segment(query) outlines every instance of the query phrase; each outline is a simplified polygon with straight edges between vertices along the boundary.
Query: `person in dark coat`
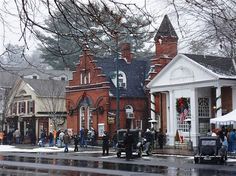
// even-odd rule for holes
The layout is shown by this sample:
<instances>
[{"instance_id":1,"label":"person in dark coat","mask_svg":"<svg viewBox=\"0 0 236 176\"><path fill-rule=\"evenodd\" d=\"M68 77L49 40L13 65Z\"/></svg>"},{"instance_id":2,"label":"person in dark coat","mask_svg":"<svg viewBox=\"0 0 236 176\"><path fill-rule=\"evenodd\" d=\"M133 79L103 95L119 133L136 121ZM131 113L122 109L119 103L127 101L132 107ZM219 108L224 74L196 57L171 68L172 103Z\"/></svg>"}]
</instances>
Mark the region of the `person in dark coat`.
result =
<instances>
[{"instance_id":1,"label":"person in dark coat","mask_svg":"<svg viewBox=\"0 0 236 176\"><path fill-rule=\"evenodd\" d=\"M74 141L74 151L77 152L78 152L78 149L79 139L78 135L74 135L73 137Z\"/></svg>"},{"instance_id":2,"label":"person in dark coat","mask_svg":"<svg viewBox=\"0 0 236 176\"><path fill-rule=\"evenodd\" d=\"M132 157L132 146L134 141L132 133L131 134L129 129L127 129L127 132L125 134L124 141L126 156L126 160L130 160Z\"/></svg>"},{"instance_id":3,"label":"person in dark coat","mask_svg":"<svg viewBox=\"0 0 236 176\"><path fill-rule=\"evenodd\" d=\"M49 135L49 147L52 147L53 145L53 143L54 137L52 132L50 132Z\"/></svg>"},{"instance_id":4,"label":"person in dark coat","mask_svg":"<svg viewBox=\"0 0 236 176\"><path fill-rule=\"evenodd\" d=\"M106 155L104 154L109 155L109 136L107 132L105 131L104 130L104 134L102 138L103 144L102 142L103 155Z\"/></svg>"},{"instance_id":5,"label":"person in dark coat","mask_svg":"<svg viewBox=\"0 0 236 176\"><path fill-rule=\"evenodd\" d=\"M70 142L70 137L67 130L65 130L65 133L63 137L63 141L65 146L64 151L64 152L68 152L69 150L68 151L68 146Z\"/></svg>"},{"instance_id":6,"label":"person in dark coat","mask_svg":"<svg viewBox=\"0 0 236 176\"><path fill-rule=\"evenodd\" d=\"M160 149L163 149L164 142L165 140L165 136L162 130L163 129L160 129L157 137L158 139L158 141Z\"/></svg>"},{"instance_id":7,"label":"person in dark coat","mask_svg":"<svg viewBox=\"0 0 236 176\"><path fill-rule=\"evenodd\" d=\"M10 131L7 133L7 137L8 145L11 145L12 143L13 137L13 133L14 132Z\"/></svg>"}]
</instances>

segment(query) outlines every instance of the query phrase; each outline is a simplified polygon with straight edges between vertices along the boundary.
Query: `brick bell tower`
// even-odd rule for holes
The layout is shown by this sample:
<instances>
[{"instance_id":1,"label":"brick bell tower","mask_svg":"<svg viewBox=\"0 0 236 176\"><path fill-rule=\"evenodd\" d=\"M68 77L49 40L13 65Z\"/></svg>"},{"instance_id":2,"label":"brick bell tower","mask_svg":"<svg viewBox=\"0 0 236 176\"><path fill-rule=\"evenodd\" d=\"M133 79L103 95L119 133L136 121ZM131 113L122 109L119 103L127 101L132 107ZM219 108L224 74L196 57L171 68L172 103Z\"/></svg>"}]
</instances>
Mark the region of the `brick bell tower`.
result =
<instances>
[{"instance_id":1,"label":"brick bell tower","mask_svg":"<svg viewBox=\"0 0 236 176\"><path fill-rule=\"evenodd\" d=\"M155 55L153 59L151 59L149 75L147 80L145 81L148 83L177 55L177 53L178 37L167 15L165 15L157 32L154 39L156 48ZM163 93L155 93L157 94L153 94L149 95L151 118L158 121L157 127L155 128L162 129L164 132L167 128L166 116L166 95Z\"/></svg>"}]
</instances>

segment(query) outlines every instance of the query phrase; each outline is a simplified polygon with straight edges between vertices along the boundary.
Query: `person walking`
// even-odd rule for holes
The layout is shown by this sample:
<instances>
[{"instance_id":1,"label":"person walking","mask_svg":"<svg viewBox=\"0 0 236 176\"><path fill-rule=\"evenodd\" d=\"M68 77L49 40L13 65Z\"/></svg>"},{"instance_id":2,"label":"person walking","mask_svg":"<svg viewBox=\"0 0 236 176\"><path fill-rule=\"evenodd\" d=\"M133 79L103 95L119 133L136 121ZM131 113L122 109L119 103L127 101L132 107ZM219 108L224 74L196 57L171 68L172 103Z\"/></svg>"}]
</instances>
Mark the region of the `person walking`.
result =
<instances>
[{"instance_id":1,"label":"person walking","mask_svg":"<svg viewBox=\"0 0 236 176\"><path fill-rule=\"evenodd\" d=\"M109 137L107 132L105 130L102 138L103 143L102 144L103 155L106 155L104 154L109 155Z\"/></svg>"},{"instance_id":2,"label":"person walking","mask_svg":"<svg viewBox=\"0 0 236 176\"><path fill-rule=\"evenodd\" d=\"M41 133L41 136L40 136L42 144L42 147L44 147L46 142L46 133L44 129L43 129Z\"/></svg>"},{"instance_id":3,"label":"person walking","mask_svg":"<svg viewBox=\"0 0 236 176\"><path fill-rule=\"evenodd\" d=\"M113 149L117 150L116 149L117 139L117 131L115 131L113 136L112 139L113 145Z\"/></svg>"},{"instance_id":4,"label":"person walking","mask_svg":"<svg viewBox=\"0 0 236 176\"><path fill-rule=\"evenodd\" d=\"M58 142L58 147L61 148L63 147L63 140L64 134L63 130L60 130L60 133L58 139L59 137Z\"/></svg>"},{"instance_id":5,"label":"person walking","mask_svg":"<svg viewBox=\"0 0 236 176\"><path fill-rule=\"evenodd\" d=\"M16 140L16 144L20 144L20 138L21 134L19 129L17 128L14 133L15 138Z\"/></svg>"},{"instance_id":6,"label":"person walking","mask_svg":"<svg viewBox=\"0 0 236 176\"><path fill-rule=\"evenodd\" d=\"M54 143L53 145L54 141L54 137L52 132L50 130L49 137L49 147L53 147Z\"/></svg>"},{"instance_id":7,"label":"person walking","mask_svg":"<svg viewBox=\"0 0 236 176\"><path fill-rule=\"evenodd\" d=\"M73 136L74 140L74 152L78 152L78 149L79 139L77 134L76 134Z\"/></svg>"},{"instance_id":8,"label":"person walking","mask_svg":"<svg viewBox=\"0 0 236 176\"><path fill-rule=\"evenodd\" d=\"M127 129L127 133L126 131L124 139L125 150L126 156L126 160L130 160L132 157L132 146L134 141L132 133L131 134L129 129Z\"/></svg>"},{"instance_id":9,"label":"person walking","mask_svg":"<svg viewBox=\"0 0 236 176\"><path fill-rule=\"evenodd\" d=\"M68 151L68 146L70 142L70 137L66 129L64 136L63 137L64 146L65 144L64 152L68 152L69 150Z\"/></svg>"},{"instance_id":10,"label":"person walking","mask_svg":"<svg viewBox=\"0 0 236 176\"><path fill-rule=\"evenodd\" d=\"M84 140L84 128L81 128L80 133L79 131L80 139L80 147L83 148L84 146L85 141Z\"/></svg>"},{"instance_id":11,"label":"person walking","mask_svg":"<svg viewBox=\"0 0 236 176\"><path fill-rule=\"evenodd\" d=\"M165 134L163 133L162 129L160 129L157 137L158 138L158 142L160 149L163 149L164 142L165 138Z\"/></svg>"},{"instance_id":12,"label":"person walking","mask_svg":"<svg viewBox=\"0 0 236 176\"><path fill-rule=\"evenodd\" d=\"M234 150L234 143L236 139L235 129L231 130L229 133L229 138L228 136L229 140L228 149L229 152L233 152Z\"/></svg>"}]
</instances>

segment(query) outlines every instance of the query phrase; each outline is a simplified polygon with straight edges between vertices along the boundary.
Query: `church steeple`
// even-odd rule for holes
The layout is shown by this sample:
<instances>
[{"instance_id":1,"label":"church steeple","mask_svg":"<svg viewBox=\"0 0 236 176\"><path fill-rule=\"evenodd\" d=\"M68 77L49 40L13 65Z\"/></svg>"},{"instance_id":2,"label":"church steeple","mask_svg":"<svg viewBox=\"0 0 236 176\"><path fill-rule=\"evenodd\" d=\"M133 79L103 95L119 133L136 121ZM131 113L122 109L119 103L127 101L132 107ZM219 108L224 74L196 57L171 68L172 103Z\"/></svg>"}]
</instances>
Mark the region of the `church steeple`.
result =
<instances>
[{"instance_id":1,"label":"church steeple","mask_svg":"<svg viewBox=\"0 0 236 176\"><path fill-rule=\"evenodd\" d=\"M165 15L163 20L154 38L156 46L156 56L158 57L162 56L166 57L170 57L173 58L177 53L177 49L178 37L167 15Z\"/></svg>"}]
</instances>

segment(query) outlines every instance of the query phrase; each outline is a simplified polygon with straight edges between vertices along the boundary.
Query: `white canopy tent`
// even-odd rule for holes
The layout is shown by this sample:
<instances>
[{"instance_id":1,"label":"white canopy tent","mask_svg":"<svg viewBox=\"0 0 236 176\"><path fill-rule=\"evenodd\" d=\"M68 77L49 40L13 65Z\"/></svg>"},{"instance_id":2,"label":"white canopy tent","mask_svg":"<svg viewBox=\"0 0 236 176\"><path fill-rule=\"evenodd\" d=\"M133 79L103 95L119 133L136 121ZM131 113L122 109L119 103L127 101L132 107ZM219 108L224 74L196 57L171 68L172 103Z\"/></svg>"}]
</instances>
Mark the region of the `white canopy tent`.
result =
<instances>
[{"instance_id":1,"label":"white canopy tent","mask_svg":"<svg viewBox=\"0 0 236 176\"><path fill-rule=\"evenodd\" d=\"M211 119L210 118L210 123L213 124L229 125L232 124L236 123L236 109L231 112L225 115Z\"/></svg>"}]
</instances>

